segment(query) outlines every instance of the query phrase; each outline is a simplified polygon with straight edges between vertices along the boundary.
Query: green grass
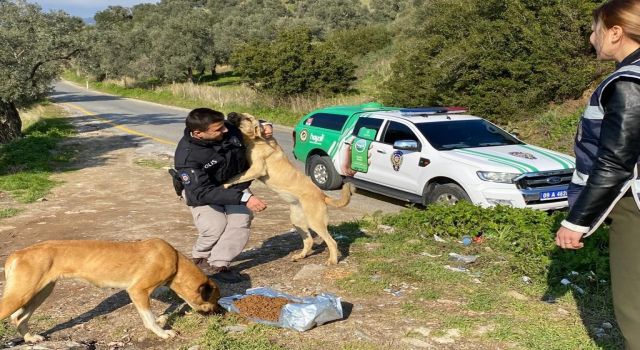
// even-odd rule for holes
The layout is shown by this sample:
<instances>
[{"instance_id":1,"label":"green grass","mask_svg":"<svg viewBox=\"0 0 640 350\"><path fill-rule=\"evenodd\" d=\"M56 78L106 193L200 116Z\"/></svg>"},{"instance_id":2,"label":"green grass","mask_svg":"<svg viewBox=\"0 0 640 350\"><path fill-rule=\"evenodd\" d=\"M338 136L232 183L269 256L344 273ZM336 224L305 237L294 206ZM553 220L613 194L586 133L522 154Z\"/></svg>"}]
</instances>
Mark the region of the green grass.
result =
<instances>
[{"instance_id":1,"label":"green grass","mask_svg":"<svg viewBox=\"0 0 640 350\"><path fill-rule=\"evenodd\" d=\"M249 105L243 105L232 101L223 105L217 104L211 100L185 97L172 94L169 90L149 89L138 87L125 87L115 84L89 81L89 85L92 89L115 95L190 109L201 107L207 107L227 113L233 111L241 111L256 115L263 119L268 120L277 124L293 126L302 115L282 107L278 107L263 105L259 100ZM226 89L234 89L240 81L236 77L232 76L224 76L220 79L212 82L204 83L204 85L216 86ZM75 73L67 71L63 75L64 79L75 82L84 86L86 82L85 77L76 75Z\"/></svg>"},{"instance_id":2,"label":"green grass","mask_svg":"<svg viewBox=\"0 0 640 350\"><path fill-rule=\"evenodd\" d=\"M4 339L7 334L8 330L8 326L6 322L6 321L2 320L4 321L0 321L0 339Z\"/></svg>"},{"instance_id":3,"label":"green grass","mask_svg":"<svg viewBox=\"0 0 640 350\"><path fill-rule=\"evenodd\" d=\"M60 142L74 134L72 126L61 116L63 112L57 106L45 104L39 111L39 118L29 122L27 128L23 130L24 137L5 145L0 145L0 191L8 193L17 203L29 203L45 196L58 182L50 179L51 174L56 171L64 164L72 160L74 155L74 149L57 147ZM3 208L0 217L8 217L17 213L20 209L10 208Z\"/></svg>"},{"instance_id":4,"label":"green grass","mask_svg":"<svg viewBox=\"0 0 640 350\"><path fill-rule=\"evenodd\" d=\"M208 317L204 317L199 315L191 314L176 318L174 324L174 328L182 333L190 333L197 329L201 329L206 326L206 332L200 337L193 340L188 345L184 345L181 349L187 349L194 345L199 345L201 349L222 350L281 350L285 349L270 339L276 335L279 330L275 328L256 324L247 327L246 331L237 333L228 333L225 329L226 326L237 324L240 320L234 316L227 317L216 315Z\"/></svg>"},{"instance_id":5,"label":"green grass","mask_svg":"<svg viewBox=\"0 0 640 350\"><path fill-rule=\"evenodd\" d=\"M434 337L446 335L448 330L457 329L462 334L455 342L475 344L481 348L492 348L490 344L513 345L517 348L534 349L613 349L621 347L622 341L619 331L615 326L605 337L596 341L589 336L589 330L607 322L614 323L609 284L591 283L584 273L572 279L588 292L583 296L575 293L552 278L547 283L546 266L536 267L522 263L520 267L531 270L532 285L521 282L522 272L513 269L512 256L518 241L508 234L488 234L486 242L466 247L457 242L457 235L467 234L461 220L467 213L464 207L456 212L450 209L441 212L437 209L409 210L394 215L366 217L357 223L344 224L331 230L349 238L340 242L350 246L349 262L358 268L356 272L338 281L344 299L349 296L388 299L399 298L401 318L415 319L428 325ZM467 273L447 270L444 265L463 266L449 259L448 252L479 255L476 264L463 265L471 271ZM443 222L437 223L427 219L434 230L442 230L441 235L447 239L446 243L435 242L431 233L426 235L424 219L430 210L434 210ZM540 298L549 290L558 297L555 304L543 303ZM381 223L394 226L396 231L390 234L379 232L376 226ZM509 216L517 222L519 213L510 211L493 213L496 217ZM556 254L552 259L575 259ZM530 237L526 239L551 239L551 232L548 237ZM447 225L453 227L451 235L445 233ZM389 290L400 291L398 296L390 295ZM469 209L468 215L478 215L474 209ZM537 252L538 246L533 245L529 248ZM587 253L580 260L591 259ZM540 254L548 254L548 250L540 250ZM478 334L477 329L489 329ZM361 229L369 233L363 235Z\"/></svg>"},{"instance_id":6,"label":"green grass","mask_svg":"<svg viewBox=\"0 0 640 350\"><path fill-rule=\"evenodd\" d=\"M360 341L362 342L349 342L343 345L340 349L343 350L376 350L380 348L378 345L376 345L364 342Z\"/></svg>"},{"instance_id":7,"label":"green grass","mask_svg":"<svg viewBox=\"0 0 640 350\"><path fill-rule=\"evenodd\" d=\"M147 167L155 169L162 169L171 166L171 162L169 161L164 161L153 159L139 159L134 161L134 163L140 166Z\"/></svg>"},{"instance_id":8,"label":"green grass","mask_svg":"<svg viewBox=\"0 0 640 350\"><path fill-rule=\"evenodd\" d=\"M17 215L21 210L22 209L14 208L2 208L4 209L0 209L0 219L3 218L11 217Z\"/></svg>"},{"instance_id":9,"label":"green grass","mask_svg":"<svg viewBox=\"0 0 640 350\"><path fill-rule=\"evenodd\" d=\"M511 128L517 130L521 139L533 144L567 154L573 155L574 136L576 132L579 121L584 108L583 104L575 101L572 101L565 106L558 106L552 107L547 111L538 116L529 120L525 120L510 126Z\"/></svg>"},{"instance_id":10,"label":"green grass","mask_svg":"<svg viewBox=\"0 0 640 350\"><path fill-rule=\"evenodd\" d=\"M213 79L211 75L209 74L204 75L199 81L201 83L206 85L218 87L232 85L236 85L242 83L242 77L235 75L233 71L226 71L228 72L218 73L216 79ZM195 78L198 79L198 77Z\"/></svg>"}]
</instances>

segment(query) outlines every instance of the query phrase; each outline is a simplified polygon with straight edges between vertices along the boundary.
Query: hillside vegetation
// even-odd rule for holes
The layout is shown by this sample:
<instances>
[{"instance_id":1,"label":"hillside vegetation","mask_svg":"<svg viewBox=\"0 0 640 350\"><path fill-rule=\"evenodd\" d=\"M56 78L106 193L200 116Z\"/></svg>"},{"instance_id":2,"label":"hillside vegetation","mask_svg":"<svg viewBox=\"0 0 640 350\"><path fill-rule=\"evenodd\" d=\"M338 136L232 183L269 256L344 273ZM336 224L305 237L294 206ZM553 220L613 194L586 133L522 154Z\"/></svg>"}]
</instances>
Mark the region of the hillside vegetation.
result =
<instances>
[{"instance_id":1,"label":"hillside vegetation","mask_svg":"<svg viewBox=\"0 0 640 350\"><path fill-rule=\"evenodd\" d=\"M141 85L157 85L185 82L223 86L245 84L258 92L274 96L313 95L332 96L337 94L362 95L391 105L414 106L439 105L459 105L467 107L474 113L505 124L530 117L546 110L550 104L578 98L611 66L598 64L593 57L588 39L590 32L590 11L601 1L577 0L564 1L554 0L539 1L519 0L496 1L474 0L461 2L452 0L414 1L369 1L366 6L356 0L225 1L221 0L197 1L174 0L128 8L113 6L95 15L96 24L86 28L88 48L75 62L79 70L99 81L107 79L127 79ZM220 64L232 64L234 79L220 82Z\"/></svg>"}]
</instances>

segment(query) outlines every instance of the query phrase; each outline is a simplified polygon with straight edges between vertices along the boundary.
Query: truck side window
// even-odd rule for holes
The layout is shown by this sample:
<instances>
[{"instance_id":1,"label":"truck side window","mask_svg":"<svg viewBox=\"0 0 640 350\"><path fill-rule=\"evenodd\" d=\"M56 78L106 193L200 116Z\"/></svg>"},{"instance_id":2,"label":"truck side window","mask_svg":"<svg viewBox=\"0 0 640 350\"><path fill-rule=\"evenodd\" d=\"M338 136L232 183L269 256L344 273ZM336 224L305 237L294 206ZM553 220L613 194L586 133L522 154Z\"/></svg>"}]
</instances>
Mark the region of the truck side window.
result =
<instances>
[{"instance_id":1,"label":"truck side window","mask_svg":"<svg viewBox=\"0 0 640 350\"><path fill-rule=\"evenodd\" d=\"M316 113L307 119L305 122L306 125L327 129L339 131L341 130L348 117L349 116L344 115L327 113Z\"/></svg>"},{"instance_id":2,"label":"truck side window","mask_svg":"<svg viewBox=\"0 0 640 350\"><path fill-rule=\"evenodd\" d=\"M357 136L360 129L360 128L365 127L371 129L376 130L377 134L379 134L379 131L383 121L382 119L364 117L360 117L356 123L353 132L353 136Z\"/></svg>"},{"instance_id":3,"label":"truck side window","mask_svg":"<svg viewBox=\"0 0 640 350\"><path fill-rule=\"evenodd\" d=\"M407 126L403 124L391 121L386 129L382 142L386 144L390 144L393 145L393 143L399 140L412 140L420 143L414 132Z\"/></svg>"}]
</instances>

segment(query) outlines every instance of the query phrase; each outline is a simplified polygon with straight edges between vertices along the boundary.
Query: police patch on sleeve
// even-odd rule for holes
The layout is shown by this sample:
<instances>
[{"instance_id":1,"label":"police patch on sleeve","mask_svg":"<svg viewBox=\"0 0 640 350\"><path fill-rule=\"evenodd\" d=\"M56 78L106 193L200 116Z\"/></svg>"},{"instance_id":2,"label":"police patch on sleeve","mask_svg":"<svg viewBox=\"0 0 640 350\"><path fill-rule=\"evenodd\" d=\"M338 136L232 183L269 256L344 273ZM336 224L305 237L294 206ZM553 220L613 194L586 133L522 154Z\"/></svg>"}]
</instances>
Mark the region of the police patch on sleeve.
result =
<instances>
[{"instance_id":1,"label":"police patch on sleeve","mask_svg":"<svg viewBox=\"0 0 640 350\"><path fill-rule=\"evenodd\" d=\"M184 172L180 174L180 177L183 185L189 185L191 181L189 175L185 172Z\"/></svg>"}]
</instances>

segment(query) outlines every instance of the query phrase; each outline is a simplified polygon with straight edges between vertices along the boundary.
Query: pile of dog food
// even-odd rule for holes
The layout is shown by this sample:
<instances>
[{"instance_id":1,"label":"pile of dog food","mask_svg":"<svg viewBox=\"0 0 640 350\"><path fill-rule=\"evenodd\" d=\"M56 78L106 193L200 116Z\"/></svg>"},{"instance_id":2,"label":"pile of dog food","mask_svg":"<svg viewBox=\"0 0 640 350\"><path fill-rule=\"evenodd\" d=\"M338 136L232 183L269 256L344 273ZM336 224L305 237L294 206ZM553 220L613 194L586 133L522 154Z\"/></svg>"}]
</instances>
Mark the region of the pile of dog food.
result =
<instances>
[{"instance_id":1,"label":"pile of dog food","mask_svg":"<svg viewBox=\"0 0 640 350\"><path fill-rule=\"evenodd\" d=\"M275 322L278 322L281 312L283 306L292 302L288 299L280 297L271 297L260 295L249 295L241 299L234 301L233 303L239 310L239 314L244 317L254 319L258 319Z\"/></svg>"}]
</instances>

